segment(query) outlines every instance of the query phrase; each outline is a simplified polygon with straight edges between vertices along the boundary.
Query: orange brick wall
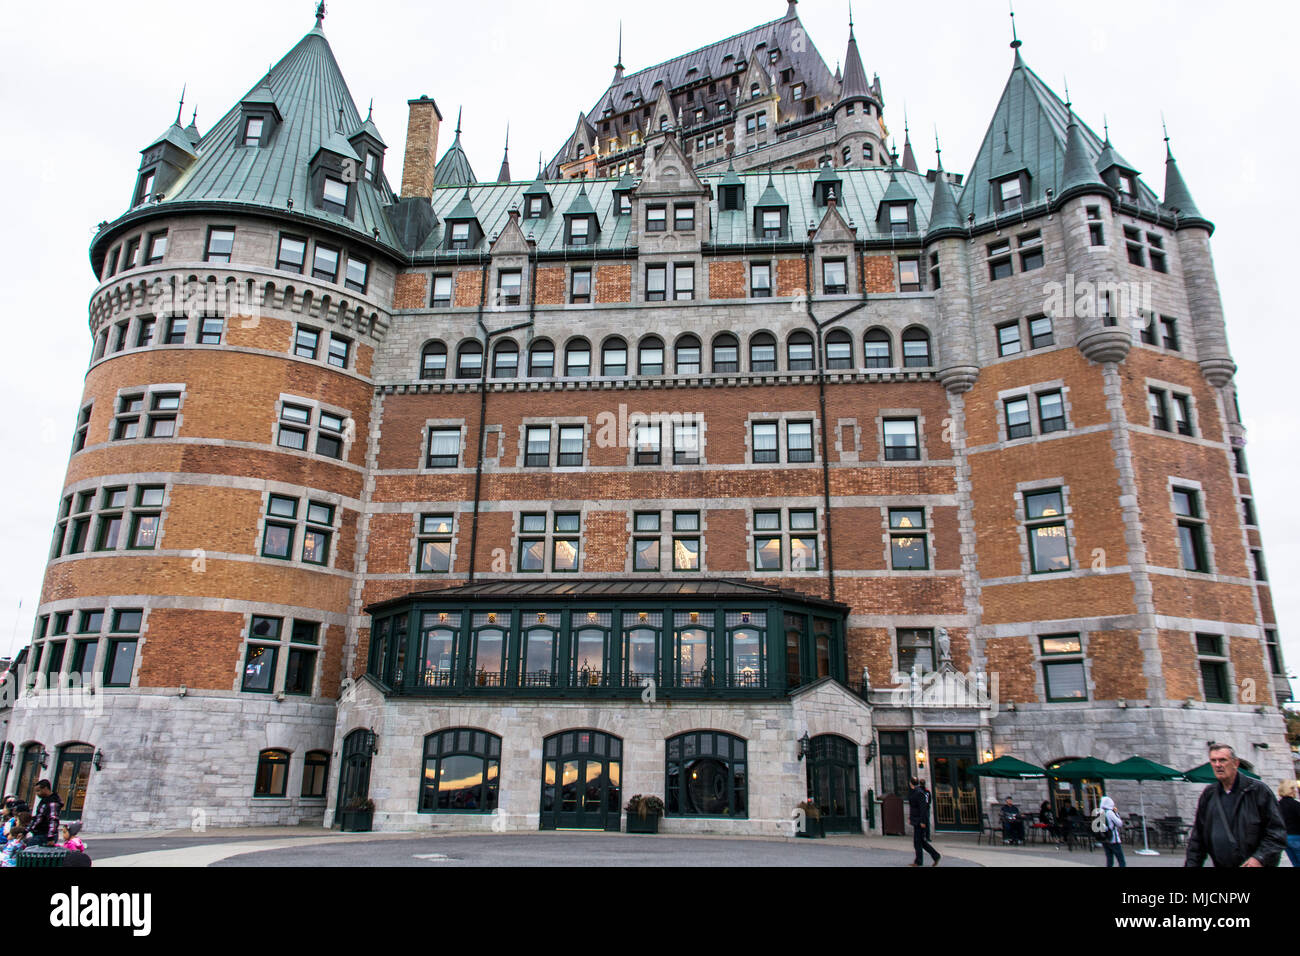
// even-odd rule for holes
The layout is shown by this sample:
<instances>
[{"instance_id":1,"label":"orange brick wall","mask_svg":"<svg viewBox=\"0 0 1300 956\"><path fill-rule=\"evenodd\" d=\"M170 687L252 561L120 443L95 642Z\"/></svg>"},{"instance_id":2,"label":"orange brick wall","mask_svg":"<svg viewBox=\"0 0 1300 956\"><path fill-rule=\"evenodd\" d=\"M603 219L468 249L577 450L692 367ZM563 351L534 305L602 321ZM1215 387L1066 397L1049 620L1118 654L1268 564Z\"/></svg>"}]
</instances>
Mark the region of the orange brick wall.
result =
<instances>
[{"instance_id":1,"label":"orange brick wall","mask_svg":"<svg viewBox=\"0 0 1300 956\"><path fill-rule=\"evenodd\" d=\"M425 307L428 302L428 275L423 272L408 272L396 274L395 281L392 309L416 309Z\"/></svg>"},{"instance_id":2,"label":"orange brick wall","mask_svg":"<svg viewBox=\"0 0 1300 956\"><path fill-rule=\"evenodd\" d=\"M461 269L454 272L453 299L453 306L458 307L476 307L480 305L481 298L483 291L483 277L480 269Z\"/></svg>"},{"instance_id":3,"label":"orange brick wall","mask_svg":"<svg viewBox=\"0 0 1300 956\"><path fill-rule=\"evenodd\" d=\"M781 258L776 260L776 295L782 297L793 296L806 291L807 284L805 270L805 261L801 258Z\"/></svg>"},{"instance_id":4,"label":"orange brick wall","mask_svg":"<svg viewBox=\"0 0 1300 956\"><path fill-rule=\"evenodd\" d=\"M984 643L988 671L998 677L999 702L1031 703L1036 701L1034 661L1034 650L1032 640L1027 637L990 638Z\"/></svg>"},{"instance_id":5,"label":"orange brick wall","mask_svg":"<svg viewBox=\"0 0 1300 956\"><path fill-rule=\"evenodd\" d=\"M1146 697L1147 686L1143 670L1143 658L1138 632L1131 630L1121 631L1098 631L1091 634L1088 640L1088 653L1096 700L1139 699Z\"/></svg>"},{"instance_id":6,"label":"orange brick wall","mask_svg":"<svg viewBox=\"0 0 1300 956\"><path fill-rule=\"evenodd\" d=\"M709 263L709 295L711 299L725 299L746 298L747 290L745 262L715 260Z\"/></svg>"},{"instance_id":7,"label":"orange brick wall","mask_svg":"<svg viewBox=\"0 0 1300 956\"><path fill-rule=\"evenodd\" d=\"M540 305L556 305L565 303L566 270L562 267L557 268L538 268L536 272L536 303Z\"/></svg>"},{"instance_id":8,"label":"orange brick wall","mask_svg":"<svg viewBox=\"0 0 1300 956\"><path fill-rule=\"evenodd\" d=\"M140 659L139 686L186 686L194 689L231 690L238 678L240 633L245 624L242 614L162 608L150 611L148 631Z\"/></svg>"},{"instance_id":9,"label":"orange brick wall","mask_svg":"<svg viewBox=\"0 0 1300 956\"><path fill-rule=\"evenodd\" d=\"M890 256L874 255L876 256L863 256L862 265L865 285L867 293L887 293L896 291L894 258Z\"/></svg>"},{"instance_id":10,"label":"orange brick wall","mask_svg":"<svg viewBox=\"0 0 1300 956\"><path fill-rule=\"evenodd\" d=\"M601 265L597 267L595 275L595 289L596 303L631 302L632 265Z\"/></svg>"}]
</instances>

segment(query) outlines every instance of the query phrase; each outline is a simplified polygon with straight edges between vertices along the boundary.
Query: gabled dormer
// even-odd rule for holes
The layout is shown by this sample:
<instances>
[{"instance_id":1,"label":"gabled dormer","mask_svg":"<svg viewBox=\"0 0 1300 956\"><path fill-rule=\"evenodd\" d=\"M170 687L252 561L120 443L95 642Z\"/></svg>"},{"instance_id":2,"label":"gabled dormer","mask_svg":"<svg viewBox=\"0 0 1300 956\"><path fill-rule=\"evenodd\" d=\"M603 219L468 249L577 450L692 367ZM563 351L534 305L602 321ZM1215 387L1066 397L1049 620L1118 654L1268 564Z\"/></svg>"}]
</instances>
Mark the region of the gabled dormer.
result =
<instances>
[{"instance_id":1,"label":"gabled dormer","mask_svg":"<svg viewBox=\"0 0 1300 956\"><path fill-rule=\"evenodd\" d=\"M197 158L192 142L180 125L177 119L155 142L141 151L141 161L131 202L132 207L140 206L165 194L181 175Z\"/></svg>"},{"instance_id":2,"label":"gabled dormer","mask_svg":"<svg viewBox=\"0 0 1300 956\"><path fill-rule=\"evenodd\" d=\"M313 207L350 219L354 217L357 203L357 182L363 160L338 130L330 133L314 155L309 165L309 193Z\"/></svg>"},{"instance_id":3,"label":"gabled dormer","mask_svg":"<svg viewBox=\"0 0 1300 956\"><path fill-rule=\"evenodd\" d=\"M718 199L720 211L743 211L745 204L745 189L744 182L735 170L734 162L730 162L726 173L719 185Z\"/></svg>"},{"instance_id":4,"label":"gabled dormer","mask_svg":"<svg viewBox=\"0 0 1300 956\"><path fill-rule=\"evenodd\" d=\"M387 147L372 119L372 113L368 111L367 117L363 124L348 136L348 142L361 160L361 169L359 178L376 186L381 182L384 157Z\"/></svg>"},{"instance_id":5,"label":"gabled dormer","mask_svg":"<svg viewBox=\"0 0 1300 956\"><path fill-rule=\"evenodd\" d=\"M1122 200L1134 203L1138 202L1140 173L1123 159L1110 143L1108 137L1099 155L1096 164L1099 173L1105 183L1115 189Z\"/></svg>"},{"instance_id":6,"label":"gabled dormer","mask_svg":"<svg viewBox=\"0 0 1300 956\"><path fill-rule=\"evenodd\" d=\"M624 174L618 181L613 190L616 214L620 216L625 215L630 215L632 211L632 194L637 182L630 172Z\"/></svg>"},{"instance_id":7,"label":"gabled dormer","mask_svg":"<svg viewBox=\"0 0 1300 956\"><path fill-rule=\"evenodd\" d=\"M239 145L245 148L262 148L270 144L283 119L274 94L265 80L247 95L240 103Z\"/></svg>"},{"instance_id":8,"label":"gabled dormer","mask_svg":"<svg viewBox=\"0 0 1300 956\"><path fill-rule=\"evenodd\" d=\"M524 219L548 219L554 209L550 194L539 170L539 177L522 193L523 203L522 215Z\"/></svg>"},{"instance_id":9,"label":"gabled dormer","mask_svg":"<svg viewBox=\"0 0 1300 956\"><path fill-rule=\"evenodd\" d=\"M997 146L991 169L989 180L994 213L1000 214L1017 210L1031 201L1032 176L1030 170L1022 157L1016 152L1011 143L1009 125L1004 125L1000 138L1002 142Z\"/></svg>"},{"instance_id":10,"label":"gabled dormer","mask_svg":"<svg viewBox=\"0 0 1300 956\"><path fill-rule=\"evenodd\" d=\"M915 208L917 199L898 178L898 170L895 166L891 171L889 184L877 208L876 223L878 231L883 234L899 235L917 232Z\"/></svg>"},{"instance_id":11,"label":"gabled dormer","mask_svg":"<svg viewBox=\"0 0 1300 956\"><path fill-rule=\"evenodd\" d=\"M771 172L765 189L754 207L754 233L756 238L770 240L789 238L789 205L775 187Z\"/></svg>"},{"instance_id":12,"label":"gabled dormer","mask_svg":"<svg viewBox=\"0 0 1300 956\"><path fill-rule=\"evenodd\" d=\"M817 206L823 207L827 205L829 199L842 200L842 181L831 164L824 164L814 184L813 191L814 201Z\"/></svg>"},{"instance_id":13,"label":"gabled dormer","mask_svg":"<svg viewBox=\"0 0 1300 956\"><path fill-rule=\"evenodd\" d=\"M580 188L576 198L564 212L565 226L565 234L564 241L566 246L593 246L597 244L599 233L599 224L596 212L591 204L584 184Z\"/></svg>"},{"instance_id":14,"label":"gabled dormer","mask_svg":"<svg viewBox=\"0 0 1300 956\"><path fill-rule=\"evenodd\" d=\"M467 187L461 200L446 216L445 225L444 250L468 250L476 248L483 238L484 233L473 204Z\"/></svg>"}]
</instances>

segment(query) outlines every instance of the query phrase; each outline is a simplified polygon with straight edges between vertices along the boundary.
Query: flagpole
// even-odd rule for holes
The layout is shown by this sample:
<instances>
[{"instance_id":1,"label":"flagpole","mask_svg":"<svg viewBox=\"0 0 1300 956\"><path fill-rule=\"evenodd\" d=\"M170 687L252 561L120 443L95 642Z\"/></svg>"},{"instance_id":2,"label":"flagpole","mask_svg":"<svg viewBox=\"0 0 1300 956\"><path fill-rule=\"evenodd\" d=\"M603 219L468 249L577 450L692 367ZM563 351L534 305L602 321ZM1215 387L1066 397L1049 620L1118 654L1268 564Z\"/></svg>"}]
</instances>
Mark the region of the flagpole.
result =
<instances>
[{"instance_id":1,"label":"flagpole","mask_svg":"<svg viewBox=\"0 0 1300 956\"><path fill-rule=\"evenodd\" d=\"M1143 849L1135 851L1136 855L1160 855L1158 851L1150 849L1148 840L1147 819L1145 807L1143 781L1139 780L1139 787L1144 843Z\"/></svg>"}]
</instances>

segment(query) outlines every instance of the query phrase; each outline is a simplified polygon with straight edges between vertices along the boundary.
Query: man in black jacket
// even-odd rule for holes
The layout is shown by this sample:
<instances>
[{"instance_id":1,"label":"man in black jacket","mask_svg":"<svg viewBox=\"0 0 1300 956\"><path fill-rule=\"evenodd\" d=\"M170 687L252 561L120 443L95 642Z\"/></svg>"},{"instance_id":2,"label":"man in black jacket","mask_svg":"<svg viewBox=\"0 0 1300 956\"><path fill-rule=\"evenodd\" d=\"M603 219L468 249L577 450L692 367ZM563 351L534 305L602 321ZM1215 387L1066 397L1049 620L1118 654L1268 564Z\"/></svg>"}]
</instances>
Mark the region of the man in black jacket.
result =
<instances>
[{"instance_id":1,"label":"man in black jacket","mask_svg":"<svg viewBox=\"0 0 1300 956\"><path fill-rule=\"evenodd\" d=\"M913 827L914 833L915 862L910 866L921 866L923 850L929 853L933 861L931 866L937 866L941 856L928 841L930 796L921 785L919 778L913 777L911 781L912 788L909 794L909 821Z\"/></svg>"},{"instance_id":2,"label":"man in black jacket","mask_svg":"<svg viewBox=\"0 0 1300 956\"><path fill-rule=\"evenodd\" d=\"M1267 785L1237 772L1241 762L1229 745L1217 744L1210 746L1209 757L1217 782L1206 787L1199 800L1195 820L1188 836L1185 867L1201 867L1208 853L1215 867L1247 867L1276 866L1286 843L1286 831L1275 799Z\"/></svg>"},{"instance_id":3,"label":"man in black jacket","mask_svg":"<svg viewBox=\"0 0 1300 956\"><path fill-rule=\"evenodd\" d=\"M38 801L29 828L29 834L26 840L28 846L55 845L58 839L59 813L62 808L62 803L58 795L53 792L49 779L41 779L36 784L35 791Z\"/></svg>"}]
</instances>

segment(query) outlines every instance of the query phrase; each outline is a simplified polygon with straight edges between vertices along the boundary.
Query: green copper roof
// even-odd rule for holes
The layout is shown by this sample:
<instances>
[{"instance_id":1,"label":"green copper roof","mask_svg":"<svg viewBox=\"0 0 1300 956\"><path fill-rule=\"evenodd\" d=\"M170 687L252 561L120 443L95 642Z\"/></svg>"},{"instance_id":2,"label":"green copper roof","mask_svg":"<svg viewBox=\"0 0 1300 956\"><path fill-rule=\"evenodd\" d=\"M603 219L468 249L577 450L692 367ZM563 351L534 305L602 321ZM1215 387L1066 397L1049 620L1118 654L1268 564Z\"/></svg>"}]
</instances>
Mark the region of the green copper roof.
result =
<instances>
[{"instance_id":1,"label":"green copper roof","mask_svg":"<svg viewBox=\"0 0 1300 956\"><path fill-rule=\"evenodd\" d=\"M946 230L962 230L961 221L953 191L940 162L934 185L933 201L931 206L929 227L926 234L928 238Z\"/></svg>"},{"instance_id":2,"label":"green copper roof","mask_svg":"<svg viewBox=\"0 0 1300 956\"><path fill-rule=\"evenodd\" d=\"M989 219L996 214L992 181L1024 168L1030 176L1029 190L1023 199L1026 205L1042 202L1049 187L1059 195L1066 180L1066 149L1070 112L1062 101L1024 62L1017 50L1011 73L964 186L959 205L962 216L973 212L977 221ZM1080 146L1095 166L1105 144L1086 124L1079 121ZM1158 202L1153 191L1139 181L1139 204L1155 212Z\"/></svg>"},{"instance_id":3,"label":"green copper roof","mask_svg":"<svg viewBox=\"0 0 1300 956\"><path fill-rule=\"evenodd\" d=\"M460 145L459 129L453 142L436 165L434 175L434 186L468 185L476 182L476 177L461 144Z\"/></svg>"},{"instance_id":4,"label":"green copper roof","mask_svg":"<svg viewBox=\"0 0 1300 956\"><path fill-rule=\"evenodd\" d=\"M757 207L786 207L788 204L777 189L770 172L767 185L758 202L754 204Z\"/></svg>"},{"instance_id":5,"label":"green copper roof","mask_svg":"<svg viewBox=\"0 0 1300 956\"><path fill-rule=\"evenodd\" d=\"M595 211L590 202L586 189L584 184L573 201L565 211L564 215L569 216L586 216L595 215Z\"/></svg>"},{"instance_id":6,"label":"green copper roof","mask_svg":"<svg viewBox=\"0 0 1300 956\"><path fill-rule=\"evenodd\" d=\"M864 69L851 25L844 69L840 101L855 99L872 98L872 94L866 78Z\"/></svg>"},{"instance_id":7,"label":"green copper roof","mask_svg":"<svg viewBox=\"0 0 1300 956\"><path fill-rule=\"evenodd\" d=\"M182 129L178 123L173 123L167 130L153 141L147 149L164 142L169 143L191 156L196 155L194 141L186 131Z\"/></svg>"},{"instance_id":8,"label":"green copper roof","mask_svg":"<svg viewBox=\"0 0 1300 956\"><path fill-rule=\"evenodd\" d=\"M1167 150L1166 177L1163 206L1168 209L1177 213L1180 220L1204 220L1190 193L1171 151Z\"/></svg>"},{"instance_id":9,"label":"green copper roof","mask_svg":"<svg viewBox=\"0 0 1300 956\"><path fill-rule=\"evenodd\" d=\"M1071 110L1068 124L1065 152L1064 170L1060 187L1060 196L1070 191L1089 186L1104 187L1097 165L1087 151L1080 125Z\"/></svg>"},{"instance_id":10,"label":"green copper roof","mask_svg":"<svg viewBox=\"0 0 1300 956\"><path fill-rule=\"evenodd\" d=\"M358 195L353 219L317 208L309 194L309 170L311 160L323 147L355 159L357 154L337 130L341 126L352 130L363 124L328 43L319 25L304 36L198 143L198 158L169 191L163 202L212 202L262 206L284 212L292 201L293 214L306 216L370 238L377 228L381 242L398 247L382 208L393 201L393 192L382 174L378 185L362 179L354 185ZM245 147L242 141L242 103L262 103L269 94L282 118L265 147Z\"/></svg>"},{"instance_id":11,"label":"green copper roof","mask_svg":"<svg viewBox=\"0 0 1300 956\"><path fill-rule=\"evenodd\" d=\"M369 115L361 126L353 131L348 137L349 140L354 139L358 136L363 134L367 134L374 138L378 143L386 149L387 145L380 134L372 119Z\"/></svg>"},{"instance_id":12,"label":"green copper roof","mask_svg":"<svg viewBox=\"0 0 1300 956\"><path fill-rule=\"evenodd\" d=\"M720 185L725 186L730 186L743 185L742 181L736 172L734 166L734 161L729 161L728 170L721 181Z\"/></svg>"},{"instance_id":13,"label":"green copper roof","mask_svg":"<svg viewBox=\"0 0 1300 956\"><path fill-rule=\"evenodd\" d=\"M620 192L624 192L632 190L635 186L637 181L633 175L630 173L624 173L615 186L613 191Z\"/></svg>"},{"instance_id":14,"label":"green copper roof","mask_svg":"<svg viewBox=\"0 0 1300 956\"><path fill-rule=\"evenodd\" d=\"M449 220L474 220L478 218L470 194L469 188L467 187L459 203L444 217Z\"/></svg>"},{"instance_id":15,"label":"green copper roof","mask_svg":"<svg viewBox=\"0 0 1300 956\"><path fill-rule=\"evenodd\" d=\"M888 186L882 198L880 203L899 202L913 202L917 199L898 178L898 168L890 169L890 177Z\"/></svg>"}]
</instances>

